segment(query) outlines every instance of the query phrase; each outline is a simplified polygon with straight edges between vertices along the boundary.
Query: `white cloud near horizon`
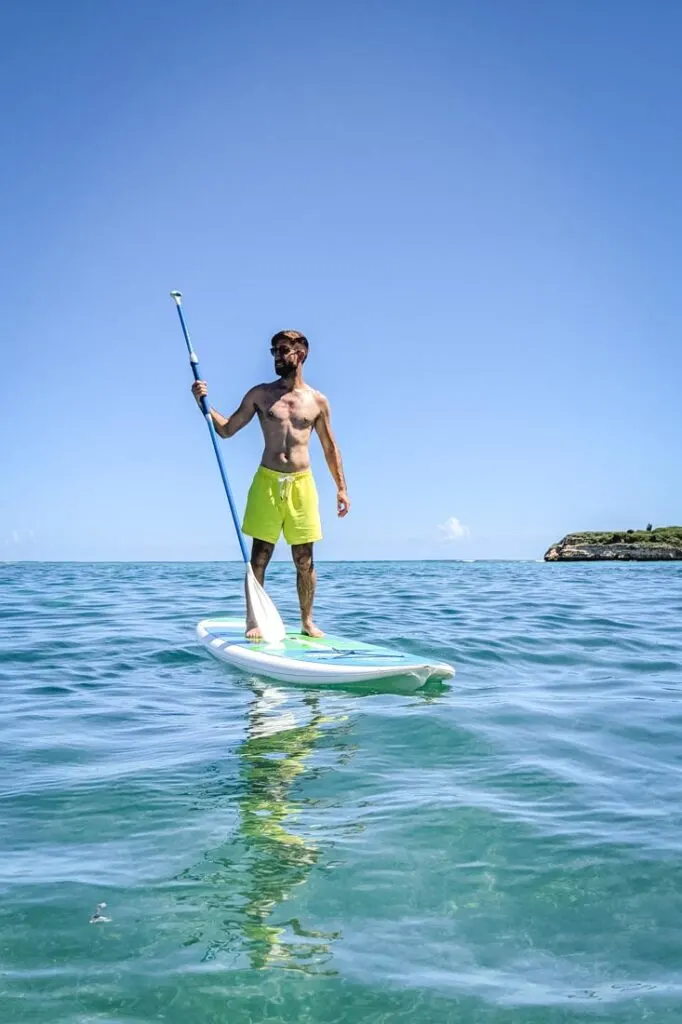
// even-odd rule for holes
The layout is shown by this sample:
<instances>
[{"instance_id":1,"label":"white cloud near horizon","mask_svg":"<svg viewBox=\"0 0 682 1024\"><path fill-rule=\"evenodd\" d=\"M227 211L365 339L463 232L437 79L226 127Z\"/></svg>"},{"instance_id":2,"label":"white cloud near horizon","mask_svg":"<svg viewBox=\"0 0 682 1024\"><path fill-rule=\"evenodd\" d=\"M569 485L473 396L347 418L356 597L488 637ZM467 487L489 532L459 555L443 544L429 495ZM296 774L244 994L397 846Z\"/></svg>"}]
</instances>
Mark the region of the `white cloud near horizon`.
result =
<instances>
[{"instance_id":1,"label":"white cloud near horizon","mask_svg":"<svg viewBox=\"0 0 682 1024\"><path fill-rule=\"evenodd\" d=\"M23 532L15 529L11 531L10 535L5 537L5 546L20 546L26 543L32 543L35 538L34 531L30 529Z\"/></svg>"},{"instance_id":2,"label":"white cloud near horizon","mask_svg":"<svg viewBox=\"0 0 682 1024\"><path fill-rule=\"evenodd\" d=\"M437 526L441 539L447 541L456 541L466 539L470 537L470 532L469 527L461 523L457 517L451 516L442 524Z\"/></svg>"}]
</instances>

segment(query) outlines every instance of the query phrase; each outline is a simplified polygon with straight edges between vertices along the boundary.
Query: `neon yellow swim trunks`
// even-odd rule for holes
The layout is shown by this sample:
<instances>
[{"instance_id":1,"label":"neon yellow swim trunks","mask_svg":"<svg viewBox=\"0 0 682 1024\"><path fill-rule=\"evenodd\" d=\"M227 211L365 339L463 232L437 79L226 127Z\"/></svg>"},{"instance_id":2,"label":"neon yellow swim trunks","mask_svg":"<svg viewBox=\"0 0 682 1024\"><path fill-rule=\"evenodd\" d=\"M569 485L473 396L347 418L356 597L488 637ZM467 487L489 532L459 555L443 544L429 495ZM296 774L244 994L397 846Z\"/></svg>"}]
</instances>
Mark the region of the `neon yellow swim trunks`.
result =
<instances>
[{"instance_id":1,"label":"neon yellow swim trunks","mask_svg":"<svg viewBox=\"0 0 682 1024\"><path fill-rule=\"evenodd\" d=\"M317 489L310 469L295 473L281 473L259 466L249 490L242 529L248 536L275 544L283 530L285 541L290 545L318 542L322 537Z\"/></svg>"}]
</instances>

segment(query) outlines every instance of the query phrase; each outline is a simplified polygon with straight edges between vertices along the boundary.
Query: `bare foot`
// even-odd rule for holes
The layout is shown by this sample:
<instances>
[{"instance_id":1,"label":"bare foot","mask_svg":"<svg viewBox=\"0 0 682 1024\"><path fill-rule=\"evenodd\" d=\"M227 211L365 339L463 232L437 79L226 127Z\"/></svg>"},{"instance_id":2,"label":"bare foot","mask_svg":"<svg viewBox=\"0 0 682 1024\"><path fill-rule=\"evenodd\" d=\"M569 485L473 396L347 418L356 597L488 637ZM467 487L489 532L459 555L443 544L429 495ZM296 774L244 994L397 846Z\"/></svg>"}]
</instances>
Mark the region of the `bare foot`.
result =
<instances>
[{"instance_id":1,"label":"bare foot","mask_svg":"<svg viewBox=\"0 0 682 1024\"><path fill-rule=\"evenodd\" d=\"M245 634L245 638L249 640L258 641L262 640L262 636L258 626L248 627L248 625Z\"/></svg>"},{"instance_id":2,"label":"bare foot","mask_svg":"<svg viewBox=\"0 0 682 1024\"><path fill-rule=\"evenodd\" d=\"M302 624L302 634L315 638L319 638L325 636L324 632L317 627L312 621Z\"/></svg>"}]
</instances>

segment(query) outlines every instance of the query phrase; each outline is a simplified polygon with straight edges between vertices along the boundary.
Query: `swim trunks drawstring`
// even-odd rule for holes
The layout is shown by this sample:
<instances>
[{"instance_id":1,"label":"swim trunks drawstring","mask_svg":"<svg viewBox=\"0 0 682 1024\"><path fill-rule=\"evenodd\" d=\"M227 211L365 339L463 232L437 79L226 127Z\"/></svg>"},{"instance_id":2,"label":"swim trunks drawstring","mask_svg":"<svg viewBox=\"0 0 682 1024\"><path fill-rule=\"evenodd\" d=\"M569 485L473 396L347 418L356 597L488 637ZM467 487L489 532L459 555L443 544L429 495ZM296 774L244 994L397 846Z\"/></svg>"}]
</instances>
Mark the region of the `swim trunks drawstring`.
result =
<instances>
[{"instance_id":1,"label":"swim trunks drawstring","mask_svg":"<svg viewBox=\"0 0 682 1024\"><path fill-rule=\"evenodd\" d=\"M280 501L285 501L289 498L293 481L292 477L290 475L284 476L284 475L279 478L279 495Z\"/></svg>"}]
</instances>

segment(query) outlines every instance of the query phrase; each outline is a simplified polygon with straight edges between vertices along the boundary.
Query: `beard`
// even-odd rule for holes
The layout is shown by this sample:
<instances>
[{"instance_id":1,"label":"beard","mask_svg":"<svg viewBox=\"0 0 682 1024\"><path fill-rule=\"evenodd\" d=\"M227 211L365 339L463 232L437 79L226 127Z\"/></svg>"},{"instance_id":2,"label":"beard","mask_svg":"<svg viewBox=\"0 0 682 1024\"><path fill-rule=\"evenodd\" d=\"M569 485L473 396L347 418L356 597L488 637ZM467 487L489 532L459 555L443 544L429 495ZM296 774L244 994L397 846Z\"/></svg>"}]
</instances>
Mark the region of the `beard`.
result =
<instances>
[{"instance_id":1,"label":"beard","mask_svg":"<svg viewBox=\"0 0 682 1024\"><path fill-rule=\"evenodd\" d=\"M295 361L290 362L283 360L277 360L274 365L275 371L279 377L283 378L295 372L297 365Z\"/></svg>"}]
</instances>

